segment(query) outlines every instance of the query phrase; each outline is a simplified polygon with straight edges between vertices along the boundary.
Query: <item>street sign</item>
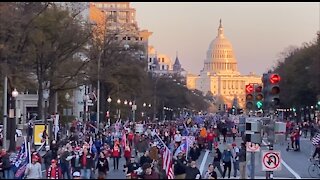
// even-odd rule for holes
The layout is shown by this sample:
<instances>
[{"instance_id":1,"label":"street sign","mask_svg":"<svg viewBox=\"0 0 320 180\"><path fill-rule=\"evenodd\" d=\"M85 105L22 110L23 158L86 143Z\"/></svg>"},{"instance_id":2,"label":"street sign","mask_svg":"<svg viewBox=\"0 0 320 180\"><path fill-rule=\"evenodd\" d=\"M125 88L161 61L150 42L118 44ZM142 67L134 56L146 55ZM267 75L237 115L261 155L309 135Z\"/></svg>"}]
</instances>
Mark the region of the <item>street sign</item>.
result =
<instances>
[{"instance_id":1,"label":"street sign","mask_svg":"<svg viewBox=\"0 0 320 180\"><path fill-rule=\"evenodd\" d=\"M260 148L259 144L248 142L246 144L246 148L247 152L260 152Z\"/></svg>"},{"instance_id":2,"label":"street sign","mask_svg":"<svg viewBox=\"0 0 320 180\"><path fill-rule=\"evenodd\" d=\"M281 160L280 151L262 151L262 171L277 171L281 170Z\"/></svg>"}]
</instances>

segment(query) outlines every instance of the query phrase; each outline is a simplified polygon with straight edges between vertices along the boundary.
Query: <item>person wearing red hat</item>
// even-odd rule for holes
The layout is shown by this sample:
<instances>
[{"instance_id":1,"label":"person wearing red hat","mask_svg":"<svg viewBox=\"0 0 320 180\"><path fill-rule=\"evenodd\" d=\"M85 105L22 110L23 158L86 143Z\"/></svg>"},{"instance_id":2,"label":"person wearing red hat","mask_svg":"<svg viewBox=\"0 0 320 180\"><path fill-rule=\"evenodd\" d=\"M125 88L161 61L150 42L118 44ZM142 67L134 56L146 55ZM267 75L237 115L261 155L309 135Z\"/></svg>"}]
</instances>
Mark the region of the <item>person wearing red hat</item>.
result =
<instances>
[{"instance_id":1,"label":"person wearing red hat","mask_svg":"<svg viewBox=\"0 0 320 180\"><path fill-rule=\"evenodd\" d=\"M39 161L39 157L34 155L32 157L32 162L27 165L25 172L26 179L42 179L41 163L40 165Z\"/></svg>"},{"instance_id":2,"label":"person wearing red hat","mask_svg":"<svg viewBox=\"0 0 320 180\"><path fill-rule=\"evenodd\" d=\"M57 164L57 160L53 159L52 158L51 163L50 167L47 170L47 179L62 179L62 173L61 169Z\"/></svg>"}]
</instances>

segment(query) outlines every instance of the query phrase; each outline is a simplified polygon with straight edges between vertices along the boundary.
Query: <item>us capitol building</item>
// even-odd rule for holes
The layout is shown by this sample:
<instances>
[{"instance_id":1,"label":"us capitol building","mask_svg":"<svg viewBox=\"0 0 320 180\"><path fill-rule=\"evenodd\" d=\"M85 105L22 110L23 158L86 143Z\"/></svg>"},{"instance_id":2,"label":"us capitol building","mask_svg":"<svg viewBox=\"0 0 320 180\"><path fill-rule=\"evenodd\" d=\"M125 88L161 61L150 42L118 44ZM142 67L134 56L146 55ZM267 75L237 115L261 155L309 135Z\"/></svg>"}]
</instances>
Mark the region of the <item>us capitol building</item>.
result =
<instances>
[{"instance_id":1,"label":"us capitol building","mask_svg":"<svg viewBox=\"0 0 320 180\"><path fill-rule=\"evenodd\" d=\"M225 36L223 27L220 19L220 24L218 30L218 34L216 38L210 43L204 62L204 66L199 75L188 74L186 79L187 83L187 87L190 89L196 89L202 91L205 96L210 90L215 98L221 97L223 99L224 103L231 107L235 97L240 107L244 108L245 100L245 85L252 83L261 83L261 76L251 73L248 75L241 75L237 68L237 61L234 54L233 50L232 45L229 40Z\"/></svg>"}]
</instances>

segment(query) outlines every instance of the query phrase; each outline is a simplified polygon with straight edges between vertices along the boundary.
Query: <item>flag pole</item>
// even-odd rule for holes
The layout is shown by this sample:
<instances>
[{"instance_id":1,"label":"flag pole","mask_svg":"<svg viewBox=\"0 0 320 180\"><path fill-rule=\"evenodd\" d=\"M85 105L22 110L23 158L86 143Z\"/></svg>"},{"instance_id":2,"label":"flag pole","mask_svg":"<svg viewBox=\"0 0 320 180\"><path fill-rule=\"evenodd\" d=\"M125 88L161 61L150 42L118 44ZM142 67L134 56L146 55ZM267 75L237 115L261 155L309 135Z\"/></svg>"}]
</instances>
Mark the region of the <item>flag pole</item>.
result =
<instances>
[{"instance_id":1,"label":"flag pole","mask_svg":"<svg viewBox=\"0 0 320 180\"><path fill-rule=\"evenodd\" d=\"M162 140L158 135L156 132L155 134L158 138L159 140L160 138L161 143L165 145L165 147L169 149L170 150L164 142ZM170 152L171 152L172 151L170 151Z\"/></svg>"},{"instance_id":2,"label":"flag pole","mask_svg":"<svg viewBox=\"0 0 320 180\"><path fill-rule=\"evenodd\" d=\"M31 163L31 155L30 142L28 142L28 151L29 163Z\"/></svg>"}]
</instances>

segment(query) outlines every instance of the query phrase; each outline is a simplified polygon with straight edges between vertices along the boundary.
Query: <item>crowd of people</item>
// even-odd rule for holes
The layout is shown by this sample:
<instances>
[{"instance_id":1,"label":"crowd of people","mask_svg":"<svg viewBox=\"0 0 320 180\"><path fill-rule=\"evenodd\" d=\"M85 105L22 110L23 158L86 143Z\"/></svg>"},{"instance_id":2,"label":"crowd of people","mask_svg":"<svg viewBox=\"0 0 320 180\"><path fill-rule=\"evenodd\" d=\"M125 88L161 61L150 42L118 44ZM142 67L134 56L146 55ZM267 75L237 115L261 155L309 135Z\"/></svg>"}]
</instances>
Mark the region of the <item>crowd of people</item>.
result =
<instances>
[{"instance_id":1,"label":"crowd of people","mask_svg":"<svg viewBox=\"0 0 320 180\"><path fill-rule=\"evenodd\" d=\"M205 120L202 124L186 119L158 123L144 122L133 123L128 121L124 122L118 121L111 126L106 125L98 130L89 122L84 126L78 119L73 122L69 130L68 136L57 141L54 140L39 151L34 148L31 149L31 162L22 169L23 178L30 179L38 179L42 178L53 179L88 179L92 178L103 179L108 179L109 172L122 170L128 179L166 179L170 178L167 171L164 169L163 154L160 143L154 139L156 136L160 138L164 145L168 147L172 154L172 168L175 179L217 179L218 175L223 178L237 177L239 174L241 179L247 178L247 171L246 148L245 142L235 141L240 135L236 124L228 119L223 121L220 117L213 120ZM7 152L3 149L0 155L0 170L3 179L14 179L20 171L14 168L16 161L16 152ZM207 151L213 156L213 161L201 173L197 162L201 153ZM139 123L143 124L143 131L137 131L136 126ZM188 136L188 148L183 150L180 148L187 140ZM291 124L286 127L295 134L297 132L291 128ZM125 162L123 167L120 166L120 159L123 158ZM299 143L295 143L295 147L299 148Z\"/></svg>"}]
</instances>

